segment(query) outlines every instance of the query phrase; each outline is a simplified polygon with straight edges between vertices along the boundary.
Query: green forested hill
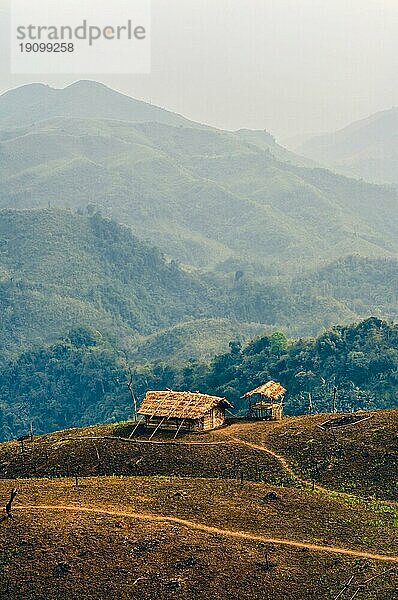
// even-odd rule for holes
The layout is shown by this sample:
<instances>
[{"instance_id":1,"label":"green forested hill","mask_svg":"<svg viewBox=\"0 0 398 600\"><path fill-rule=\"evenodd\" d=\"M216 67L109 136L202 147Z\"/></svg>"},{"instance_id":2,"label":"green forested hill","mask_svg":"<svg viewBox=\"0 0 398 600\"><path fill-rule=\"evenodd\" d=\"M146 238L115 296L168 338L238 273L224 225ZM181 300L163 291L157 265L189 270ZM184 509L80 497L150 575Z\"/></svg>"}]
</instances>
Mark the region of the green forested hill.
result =
<instances>
[{"instance_id":1,"label":"green forested hill","mask_svg":"<svg viewBox=\"0 0 398 600\"><path fill-rule=\"evenodd\" d=\"M226 348L232 336L243 340L281 322L288 323L289 302L278 288L243 278L239 280L225 275L213 275L183 270L173 261L165 259L158 250L136 238L128 228L102 217L96 211L82 214L62 209L38 209L34 210L0 210L0 358L4 360L23 351L58 339L75 327L91 327L111 341L113 345L137 357L154 359L166 357L171 360L184 359L188 355L197 358L208 357ZM312 311L314 319L326 319L316 308ZM330 322L330 312L325 322Z\"/></svg>"},{"instance_id":2,"label":"green forested hill","mask_svg":"<svg viewBox=\"0 0 398 600\"><path fill-rule=\"evenodd\" d=\"M305 167L306 162L283 149L265 132L225 132L184 122L158 118L148 110L144 123L140 109L135 112L133 99L129 115L118 106L130 100L102 87L83 83L67 89L67 96L84 109L78 114L69 110L65 103L57 104L56 116L45 110L42 116L48 120L28 123L16 115L13 127L2 127L0 148L0 206L26 208L52 205L85 208L89 203L98 206L106 215L133 226L135 234L160 247L164 253L185 263L207 268L235 263L253 265L255 271L269 277L308 268L357 252L368 257L398 256L398 195L392 190L341 177L322 169ZM94 107L109 93L115 108L112 118ZM12 92L16 107L27 107L24 98L28 91L23 89Z\"/></svg>"},{"instance_id":3,"label":"green forested hill","mask_svg":"<svg viewBox=\"0 0 398 600\"><path fill-rule=\"evenodd\" d=\"M113 414L111 396L119 397L114 377L125 377L127 363L136 369L136 386L204 388L230 394L239 406L240 387L269 375L283 379L286 367L294 405L303 408L302 388L294 388L292 371L305 370L331 381L319 366L323 357L311 355L313 342L296 342L277 358L259 353L258 363L246 365L247 348L222 356L231 340L244 344L249 338L281 330L290 338L318 334L338 322L344 325L372 316L390 320L398 318L398 196L394 190L357 181L320 169L278 146L270 134L250 131L225 132L188 122L179 116L132 100L93 83L82 82L62 91L35 85L0 96L0 381L5 431L21 431L25 426L13 415L22 397L27 404L21 414L37 416L42 430L74 423L81 424L126 414L126 396ZM293 353L302 347L310 356L308 369ZM373 395L373 381L364 385L353 380L348 384ZM67 403L75 408L61 408L66 386L72 391ZM393 372L382 367L379 375L393 381ZM365 362L375 348L366 341ZM393 402L391 389L380 404ZM50 419L45 407L58 405ZM207 363L221 353L209 372ZM109 385L102 390L102 370ZM86 331L76 342L75 330ZM95 343L85 344L86 337L94 336ZM351 351L361 353L360 344Z\"/></svg>"},{"instance_id":4,"label":"green forested hill","mask_svg":"<svg viewBox=\"0 0 398 600\"><path fill-rule=\"evenodd\" d=\"M127 417L131 409L125 383L129 366L133 369L137 393L141 394L149 387L178 387L211 391L229 395L240 408L239 394L248 386L270 376L286 381L292 393L289 410L300 412L306 408L306 389L312 382L317 391L319 408L323 408L321 377L333 382L335 377L360 400L342 406L356 407L374 391L374 383L378 377L386 378L386 391L376 399L381 406L394 404L395 328L374 324L365 338L360 333L354 346L340 345L335 359L317 354L319 346L306 341L289 344L286 354L283 338L271 334L281 326L292 336L313 333L336 322L352 322L358 314L369 314L377 306L390 318L396 315L396 260L372 260L354 256L327 266L304 279L300 277L280 285L259 283L247 276L212 275L183 270L156 250L134 237L130 229L102 217L97 213L81 214L59 209L28 210L0 210L0 420L3 436L8 437L25 430L31 418L39 431ZM367 364L369 380L347 382L345 372L349 351L355 364ZM232 352L218 358L208 367L213 355L225 351L230 340L242 342L265 332L270 334L242 350L234 343ZM301 371L316 373L314 381L296 380L294 375ZM354 329L342 330L346 341ZM384 339L381 351L376 339L381 334ZM376 366L374 355L379 355L380 366ZM381 290L383 302L374 295Z\"/></svg>"},{"instance_id":5,"label":"green forested hill","mask_svg":"<svg viewBox=\"0 0 398 600\"><path fill-rule=\"evenodd\" d=\"M126 384L128 375L118 353L107 344L99 335L85 329L73 330L70 335L50 346L23 353L15 360L2 367L0 382L0 439L9 439L27 431L31 422L38 433L75 425L118 420L125 418L131 414Z\"/></svg>"},{"instance_id":6,"label":"green forested hill","mask_svg":"<svg viewBox=\"0 0 398 600\"><path fill-rule=\"evenodd\" d=\"M398 314L397 283L397 261L349 257L308 274L291 279L283 278L280 283L260 282L245 272L204 274L194 270L187 271L162 256L159 251L135 237L129 229L103 217L90 209L82 214L62 209L0 210L0 355L3 359L33 347L56 340L75 327L92 327L136 359L182 361L191 358L208 358L226 348L230 339L245 340L264 331L282 328L291 336L314 334L338 321L344 323L373 314L394 319Z\"/></svg>"},{"instance_id":7,"label":"green forested hill","mask_svg":"<svg viewBox=\"0 0 398 600\"><path fill-rule=\"evenodd\" d=\"M121 349L162 328L193 317L209 316L216 313L215 305L207 288L199 277L185 273L172 262L166 262L159 252L135 238L128 229L95 214L90 217L55 209L29 211L0 211L0 291L1 319L0 340L1 354L14 353L27 347L56 339L73 327L84 325L93 327L112 339Z\"/></svg>"},{"instance_id":8,"label":"green forested hill","mask_svg":"<svg viewBox=\"0 0 398 600\"><path fill-rule=\"evenodd\" d=\"M376 318L370 318L354 325L344 327L337 326L313 339L302 339L290 341L280 332L258 338L243 348L239 343L231 343L229 353L218 356L211 363L209 368L197 363L191 363L190 368L184 371L181 385L193 389L205 389L214 394L229 397L237 410L245 411L248 403L241 398L245 392L271 379L278 381L287 389L286 408L289 414L302 414L309 411L309 393L312 400L313 412L331 412L332 406L333 390L336 386L336 407L339 412L364 409L397 407L398 394L398 326Z\"/></svg>"},{"instance_id":9,"label":"green forested hill","mask_svg":"<svg viewBox=\"0 0 398 600\"><path fill-rule=\"evenodd\" d=\"M301 414L309 412L309 394L314 412L331 412L333 393L335 386L337 410L341 412L354 410L396 407L398 394L398 326L372 318L351 326L334 328L313 339L289 340L279 332L257 338L247 345L231 342L229 352L217 356L209 363L194 361L174 366L160 363L141 365L127 359L96 332L79 328L52 345L22 353L18 358L2 368L0 380L0 439L8 439L28 431L31 420L37 433L63 428L125 419L133 413L132 401L126 386L132 372L132 384L139 401L148 389L192 389L224 396L232 401L238 414L245 415L248 403L240 398L245 392L270 379L278 380L287 388L286 407L287 414Z\"/></svg>"}]
</instances>

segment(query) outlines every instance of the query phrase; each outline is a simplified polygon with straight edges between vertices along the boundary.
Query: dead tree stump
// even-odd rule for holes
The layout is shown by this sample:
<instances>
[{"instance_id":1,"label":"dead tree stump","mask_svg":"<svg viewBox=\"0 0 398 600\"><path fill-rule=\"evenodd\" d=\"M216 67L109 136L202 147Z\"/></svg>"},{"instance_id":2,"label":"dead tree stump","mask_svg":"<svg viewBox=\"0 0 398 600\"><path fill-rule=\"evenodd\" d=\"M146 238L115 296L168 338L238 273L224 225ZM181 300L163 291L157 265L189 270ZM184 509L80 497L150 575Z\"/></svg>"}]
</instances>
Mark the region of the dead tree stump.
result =
<instances>
[{"instance_id":1,"label":"dead tree stump","mask_svg":"<svg viewBox=\"0 0 398 600\"><path fill-rule=\"evenodd\" d=\"M10 499L7 503L4 509L5 514L1 517L0 522L0 523L8 519L12 519L13 518L12 511L12 504L17 494L18 493L16 488L13 488L10 495Z\"/></svg>"}]
</instances>

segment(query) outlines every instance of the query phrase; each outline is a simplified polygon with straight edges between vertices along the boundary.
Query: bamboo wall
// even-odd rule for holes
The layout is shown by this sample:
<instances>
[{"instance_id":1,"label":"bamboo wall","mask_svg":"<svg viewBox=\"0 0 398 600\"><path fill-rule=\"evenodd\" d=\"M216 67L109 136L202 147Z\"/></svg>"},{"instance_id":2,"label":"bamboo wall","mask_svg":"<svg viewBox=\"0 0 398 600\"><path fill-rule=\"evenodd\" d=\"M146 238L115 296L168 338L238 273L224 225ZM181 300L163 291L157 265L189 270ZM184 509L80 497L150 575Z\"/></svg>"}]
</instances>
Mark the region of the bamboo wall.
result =
<instances>
[{"instance_id":1,"label":"bamboo wall","mask_svg":"<svg viewBox=\"0 0 398 600\"><path fill-rule=\"evenodd\" d=\"M208 431L223 425L225 420L225 410L219 407L216 407L207 413L202 417L198 419L185 419L180 431ZM177 431L181 424L181 419L175 418L165 419L161 417L154 416L145 418L146 427L155 428L160 425L159 430Z\"/></svg>"}]
</instances>

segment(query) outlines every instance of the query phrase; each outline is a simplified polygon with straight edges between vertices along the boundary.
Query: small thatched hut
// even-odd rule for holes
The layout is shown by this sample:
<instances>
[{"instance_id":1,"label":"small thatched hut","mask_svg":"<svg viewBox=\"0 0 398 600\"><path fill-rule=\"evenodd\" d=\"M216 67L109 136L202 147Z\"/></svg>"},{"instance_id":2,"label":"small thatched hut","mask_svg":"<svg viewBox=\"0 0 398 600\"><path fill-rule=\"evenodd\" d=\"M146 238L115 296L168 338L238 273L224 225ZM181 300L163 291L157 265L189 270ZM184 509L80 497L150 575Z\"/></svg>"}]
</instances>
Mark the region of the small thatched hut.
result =
<instances>
[{"instance_id":1,"label":"small thatched hut","mask_svg":"<svg viewBox=\"0 0 398 600\"><path fill-rule=\"evenodd\" d=\"M248 414L249 418L255 419L274 420L281 420L283 416L283 401L286 390L278 382L270 381L246 393L243 398L249 398Z\"/></svg>"},{"instance_id":2,"label":"small thatched hut","mask_svg":"<svg viewBox=\"0 0 398 600\"><path fill-rule=\"evenodd\" d=\"M169 391L148 391L138 411L144 417L146 426L178 431L208 431L221 426L225 421L225 409L234 407L224 398L198 393Z\"/></svg>"}]
</instances>

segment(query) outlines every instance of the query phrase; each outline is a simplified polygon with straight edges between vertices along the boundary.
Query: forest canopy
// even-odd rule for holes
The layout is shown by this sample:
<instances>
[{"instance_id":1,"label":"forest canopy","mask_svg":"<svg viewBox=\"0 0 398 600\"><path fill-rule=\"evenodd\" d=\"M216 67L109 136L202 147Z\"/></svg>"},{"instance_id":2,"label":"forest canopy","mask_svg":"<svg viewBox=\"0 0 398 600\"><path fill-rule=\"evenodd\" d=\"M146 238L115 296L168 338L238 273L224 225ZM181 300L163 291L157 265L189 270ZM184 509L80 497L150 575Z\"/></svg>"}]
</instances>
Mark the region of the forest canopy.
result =
<instances>
[{"instance_id":1,"label":"forest canopy","mask_svg":"<svg viewBox=\"0 0 398 600\"><path fill-rule=\"evenodd\" d=\"M140 401L148 389L198 390L227 397L234 404L236 414L245 415L246 405L241 396L248 390L270 379L280 381L287 390L285 409L287 414L295 415L310 412L309 394L314 412L331 412L334 388L337 389L337 411L352 411L362 409L378 409L396 406L398 390L398 325L375 318L371 318L351 326L334 327L316 338L289 340L281 331L257 338L247 345L232 341L228 352L217 356L209 363L192 360L179 366L173 366L162 363L131 364L124 355L95 331L87 328L75 329L57 343L23 353L4 368L0 380L0 439L11 439L28 431L31 422L36 433L103 422L116 422L132 417L133 408L127 385L131 373L135 393Z\"/></svg>"}]
</instances>

